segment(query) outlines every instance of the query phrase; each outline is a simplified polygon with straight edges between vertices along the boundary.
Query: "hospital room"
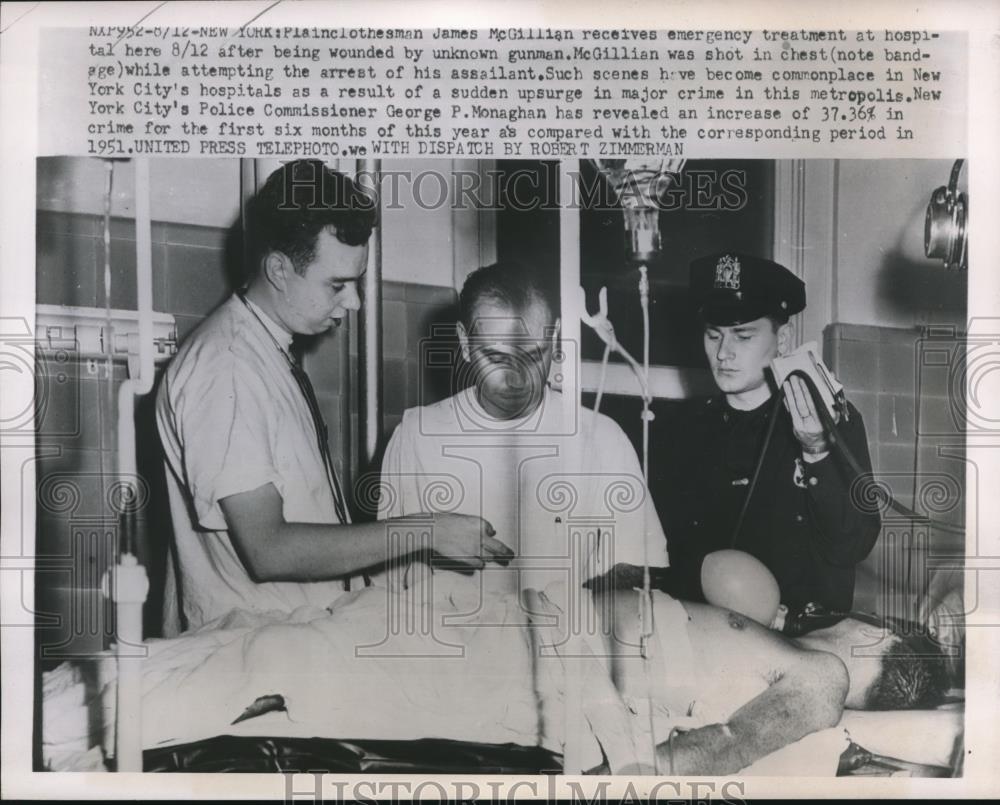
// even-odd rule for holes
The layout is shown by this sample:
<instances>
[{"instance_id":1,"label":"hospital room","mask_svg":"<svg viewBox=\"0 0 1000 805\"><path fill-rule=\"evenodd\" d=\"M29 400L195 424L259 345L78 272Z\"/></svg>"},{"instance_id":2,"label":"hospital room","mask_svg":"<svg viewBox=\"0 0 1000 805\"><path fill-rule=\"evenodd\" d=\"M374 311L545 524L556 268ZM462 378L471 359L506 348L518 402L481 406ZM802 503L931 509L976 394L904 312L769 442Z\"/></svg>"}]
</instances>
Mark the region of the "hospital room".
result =
<instances>
[{"instance_id":1,"label":"hospital room","mask_svg":"<svg viewBox=\"0 0 1000 805\"><path fill-rule=\"evenodd\" d=\"M962 160L307 160L39 157L37 165L34 462L25 462L25 488L34 487L34 625L32 749L35 771L648 774L961 777L964 752L966 479L967 383L979 334L967 330L968 165Z\"/></svg>"}]
</instances>

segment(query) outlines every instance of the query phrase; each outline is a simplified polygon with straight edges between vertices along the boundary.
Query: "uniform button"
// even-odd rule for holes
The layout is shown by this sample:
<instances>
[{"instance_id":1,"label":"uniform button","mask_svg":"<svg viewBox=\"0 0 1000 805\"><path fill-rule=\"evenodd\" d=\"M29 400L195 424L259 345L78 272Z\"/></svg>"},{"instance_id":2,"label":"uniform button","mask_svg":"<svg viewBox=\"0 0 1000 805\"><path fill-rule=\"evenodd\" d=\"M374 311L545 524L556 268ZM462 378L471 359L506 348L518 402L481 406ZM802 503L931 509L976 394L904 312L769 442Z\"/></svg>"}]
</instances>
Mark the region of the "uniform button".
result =
<instances>
[{"instance_id":1,"label":"uniform button","mask_svg":"<svg viewBox=\"0 0 1000 805\"><path fill-rule=\"evenodd\" d=\"M813 476L809 478L808 482L810 486L817 486L818 484L818 478L814 476Z\"/></svg>"},{"instance_id":2,"label":"uniform button","mask_svg":"<svg viewBox=\"0 0 1000 805\"><path fill-rule=\"evenodd\" d=\"M795 517L796 522L801 523L804 521L804 517L800 514L797 514Z\"/></svg>"},{"instance_id":3,"label":"uniform button","mask_svg":"<svg viewBox=\"0 0 1000 805\"><path fill-rule=\"evenodd\" d=\"M692 525L697 527L699 525L699 521L695 520L693 520L692 523Z\"/></svg>"},{"instance_id":4,"label":"uniform button","mask_svg":"<svg viewBox=\"0 0 1000 805\"><path fill-rule=\"evenodd\" d=\"M727 411L726 413L723 413L723 420L724 422L728 423L729 419L729 415Z\"/></svg>"}]
</instances>

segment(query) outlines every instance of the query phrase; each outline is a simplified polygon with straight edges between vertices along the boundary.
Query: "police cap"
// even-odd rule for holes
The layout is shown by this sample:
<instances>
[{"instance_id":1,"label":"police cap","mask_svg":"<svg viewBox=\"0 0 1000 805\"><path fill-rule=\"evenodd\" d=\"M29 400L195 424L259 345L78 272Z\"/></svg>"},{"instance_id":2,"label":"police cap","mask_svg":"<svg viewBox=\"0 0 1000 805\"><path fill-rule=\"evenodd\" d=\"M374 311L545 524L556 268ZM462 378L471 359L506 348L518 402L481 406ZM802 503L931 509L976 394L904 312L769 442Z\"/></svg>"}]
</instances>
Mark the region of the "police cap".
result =
<instances>
[{"instance_id":1,"label":"police cap","mask_svg":"<svg viewBox=\"0 0 1000 805\"><path fill-rule=\"evenodd\" d=\"M695 259L690 265L690 291L693 304L706 323L721 326L731 326L770 316L783 320L802 311L805 306L805 287L803 282L785 267L771 260L736 252L725 252Z\"/></svg>"}]
</instances>

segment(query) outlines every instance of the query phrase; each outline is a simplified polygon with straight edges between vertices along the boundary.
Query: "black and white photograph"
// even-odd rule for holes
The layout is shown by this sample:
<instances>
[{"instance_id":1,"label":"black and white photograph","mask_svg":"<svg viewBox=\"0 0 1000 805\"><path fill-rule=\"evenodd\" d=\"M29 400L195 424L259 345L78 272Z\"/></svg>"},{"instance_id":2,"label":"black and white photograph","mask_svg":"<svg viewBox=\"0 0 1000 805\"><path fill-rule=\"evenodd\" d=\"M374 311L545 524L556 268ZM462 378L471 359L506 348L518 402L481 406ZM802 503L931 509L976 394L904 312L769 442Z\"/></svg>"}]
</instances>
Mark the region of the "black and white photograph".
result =
<instances>
[{"instance_id":1,"label":"black and white photograph","mask_svg":"<svg viewBox=\"0 0 1000 805\"><path fill-rule=\"evenodd\" d=\"M535 773L559 769L570 751L585 771L818 775L961 775L963 707L963 416L934 357L954 348L967 311L963 212L956 227L946 205L968 206L962 161L846 161L364 162L39 159L37 247L38 332L47 334L35 378L46 403L38 426L36 540L46 562L35 586L38 623L39 763L50 770L117 768L127 760L158 771L292 770ZM557 194L569 186L581 202L561 208ZM582 402L565 390L578 374Z\"/></svg>"},{"instance_id":2,"label":"black and white photograph","mask_svg":"<svg viewBox=\"0 0 1000 805\"><path fill-rule=\"evenodd\" d=\"M5 766L18 769L18 797L76 779L116 797L171 790L232 797L254 791L291 799L454 797L467 800L565 796L603 802L713 798L742 802L759 791L903 797L996 791L980 738L996 705L994 547L998 302L984 243L994 242L997 160L972 122L978 64L955 31L855 24L763 25L742 32L689 24L541 27L343 25L271 27L252 3L240 28L108 27L40 29L38 40L63 49L38 65L38 144L18 169L31 193L5 194L4 287L27 286L3 311L4 700L17 685L17 723L5 717ZM79 47L90 75L61 80Z\"/></svg>"}]
</instances>

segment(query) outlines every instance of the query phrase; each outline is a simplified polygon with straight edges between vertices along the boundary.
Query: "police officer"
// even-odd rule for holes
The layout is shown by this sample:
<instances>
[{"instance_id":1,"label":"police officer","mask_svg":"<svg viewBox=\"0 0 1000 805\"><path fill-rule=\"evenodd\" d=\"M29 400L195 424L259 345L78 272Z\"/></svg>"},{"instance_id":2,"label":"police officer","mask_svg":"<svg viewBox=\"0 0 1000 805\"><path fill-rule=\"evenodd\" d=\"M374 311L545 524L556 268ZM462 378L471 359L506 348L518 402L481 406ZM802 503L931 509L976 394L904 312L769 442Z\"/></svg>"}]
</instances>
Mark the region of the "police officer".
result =
<instances>
[{"instance_id":1,"label":"police officer","mask_svg":"<svg viewBox=\"0 0 1000 805\"><path fill-rule=\"evenodd\" d=\"M782 601L794 615L810 601L841 612L851 608L855 581L855 565L869 555L881 527L878 514L857 505L856 478L831 442L803 380L793 376L782 385L783 404L773 405L776 389L768 364L792 349L789 317L805 309L805 285L786 268L768 259L730 252L694 260L690 270L690 293L704 326L704 349L720 395L686 401L671 411L658 411L651 439L653 475L649 482L668 540L672 575L681 582L674 595L701 600L700 580L703 558L712 551L733 547L758 557L778 580ZM839 437L866 471L872 470L861 414L848 404L848 416L838 423ZM749 504L747 498L772 412L777 417Z\"/></svg>"}]
</instances>

